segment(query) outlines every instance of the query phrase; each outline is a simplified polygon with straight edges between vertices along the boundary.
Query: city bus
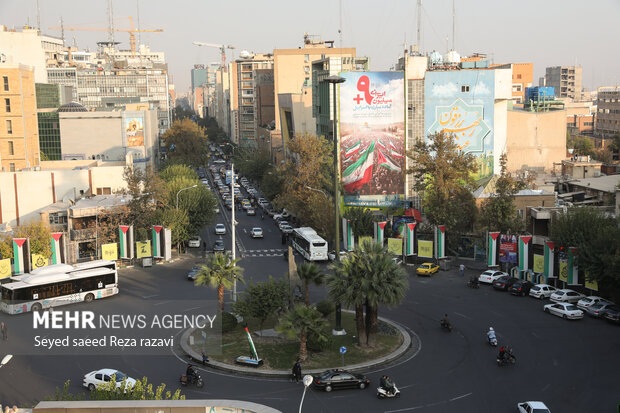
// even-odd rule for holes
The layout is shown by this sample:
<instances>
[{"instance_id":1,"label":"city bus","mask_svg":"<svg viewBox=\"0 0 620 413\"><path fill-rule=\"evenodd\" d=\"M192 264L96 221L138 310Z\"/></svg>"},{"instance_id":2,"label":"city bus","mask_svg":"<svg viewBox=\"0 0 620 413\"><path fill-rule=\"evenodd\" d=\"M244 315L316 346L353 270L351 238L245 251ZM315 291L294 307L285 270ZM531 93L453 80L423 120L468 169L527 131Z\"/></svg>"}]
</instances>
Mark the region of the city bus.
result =
<instances>
[{"instance_id":1,"label":"city bus","mask_svg":"<svg viewBox=\"0 0 620 413\"><path fill-rule=\"evenodd\" d=\"M294 229L292 242L294 247L306 260L313 261L321 261L328 260L328 246L326 241L317 234L315 230L309 227L303 227Z\"/></svg>"},{"instance_id":2,"label":"city bus","mask_svg":"<svg viewBox=\"0 0 620 413\"><path fill-rule=\"evenodd\" d=\"M0 310L10 314L18 314L30 311L38 311L52 307L80 302L88 302L118 294L118 276L115 261L100 260L71 265L65 264L58 264L37 268L29 273L11 277L7 282L3 282L0 286L1 299L0 304Z\"/></svg>"}]
</instances>

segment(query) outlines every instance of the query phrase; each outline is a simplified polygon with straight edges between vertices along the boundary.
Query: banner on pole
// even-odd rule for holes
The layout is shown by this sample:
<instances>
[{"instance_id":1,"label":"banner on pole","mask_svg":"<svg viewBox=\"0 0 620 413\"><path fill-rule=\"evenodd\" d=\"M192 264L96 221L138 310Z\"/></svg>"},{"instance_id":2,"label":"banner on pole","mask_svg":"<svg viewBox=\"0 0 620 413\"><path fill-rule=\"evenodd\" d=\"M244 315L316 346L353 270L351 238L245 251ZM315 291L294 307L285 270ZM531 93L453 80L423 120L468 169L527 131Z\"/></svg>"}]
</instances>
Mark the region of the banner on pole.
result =
<instances>
[{"instance_id":1,"label":"banner on pole","mask_svg":"<svg viewBox=\"0 0 620 413\"><path fill-rule=\"evenodd\" d=\"M347 251L353 251L354 249L354 235L352 231L351 222L347 218L343 218L342 220L343 226L343 237L344 249Z\"/></svg>"},{"instance_id":2,"label":"banner on pole","mask_svg":"<svg viewBox=\"0 0 620 413\"><path fill-rule=\"evenodd\" d=\"M29 273L31 269L29 240L26 238L13 238L13 246L14 274L20 274Z\"/></svg>"},{"instance_id":3,"label":"banner on pole","mask_svg":"<svg viewBox=\"0 0 620 413\"><path fill-rule=\"evenodd\" d=\"M445 225L437 225L435 231L436 258L439 259L446 258L445 249L445 232L446 228Z\"/></svg>"},{"instance_id":4,"label":"banner on pole","mask_svg":"<svg viewBox=\"0 0 620 413\"><path fill-rule=\"evenodd\" d=\"M51 233L51 248L52 254L50 258L51 264L57 264L66 263L66 251L65 238L64 233L61 232L57 233Z\"/></svg>"},{"instance_id":5,"label":"banner on pole","mask_svg":"<svg viewBox=\"0 0 620 413\"><path fill-rule=\"evenodd\" d=\"M529 256L530 254L530 243L532 239L532 236L519 236L519 245L518 249L519 253L519 271L525 272L530 269L531 269Z\"/></svg>"},{"instance_id":6,"label":"banner on pole","mask_svg":"<svg viewBox=\"0 0 620 413\"><path fill-rule=\"evenodd\" d=\"M402 239L398 238L388 238L388 252L389 252L397 256L398 256L402 255L403 249L403 244Z\"/></svg>"},{"instance_id":7,"label":"banner on pole","mask_svg":"<svg viewBox=\"0 0 620 413\"><path fill-rule=\"evenodd\" d=\"M121 225L119 228L119 239L120 259L133 259L135 255L134 252L134 241L133 226L127 226Z\"/></svg>"},{"instance_id":8,"label":"banner on pole","mask_svg":"<svg viewBox=\"0 0 620 413\"><path fill-rule=\"evenodd\" d=\"M414 222L412 223L406 223L405 228L405 235L406 233L405 242L406 242L405 247L405 255L410 256L415 255L415 233L416 223Z\"/></svg>"},{"instance_id":9,"label":"banner on pole","mask_svg":"<svg viewBox=\"0 0 620 413\"><path fill-rule=\"evenodd\" d=\"M375 241L379 243L383 246L384 244L385 228L387 224L387 222L374 222L374 237Z\"/></svg>"},{"instance_id":10,"label":"banner on pole","mask_svg":"<svg viewBox=\"0 0 620 413\"><path fill-rule=\"evenodd\" d=\"M153 257L156 258L163 258L162 250L163 242L164 244L164 239L163 226L159 225L155 225L152 229L152 235Z\"/></svg>"},{"instance_id":11,"label":"banner on pole","mask_svg":"<svg viewBox=\"0 0 620 413\"><path fill-rule=\"evenodd\" d=\"M163 247L164 255L164 260L166 261L170 261L171 259L171 230L165 227L164 232L164 249Z\"/></svg>"},{"instance_id":12,"label":"banner on pole","mask_svg":"<svg viewBox=\"0 0 620 413\"><path fill-rule=\"evenodd\" d=\"M39 254L31 254L32 269L34 270L35 269L47 266L49 263L48 259L46 259L43 255Z\"/></svg>"},{"instance_id":13,"label":"banner on pole","mask_svg":"<svg viewBox=\"0 0 620 413\"><path fill-rule=\"evenodd\" d=\"M555 244L550 241L546 241L544 249L544 268L545 282L550 278L556 278L554 271L555 270L554 266L555 262Z\"/></svg>"},{"instance_id":14,"label":"banner on pole","mask_svg":"<svg viewBox=\"0 0 620 413\"><path fill-rule=\"evenodd\" d=\"M499 238L500 232L489 232L488 235L488 264L487 262L488 267L494 267L498 265L499 252L497 243Z\"/></svg>"},{"instance_id":15,"label":"banner on pole","mask_svg":"<svg viewBox=\"0 0 620 413\"><path fill-rule=\"evenodd\" d=\"M544 255L537 254L533 254L533 271L536 273L544 273Z\"/></svg>"}]
</instances>

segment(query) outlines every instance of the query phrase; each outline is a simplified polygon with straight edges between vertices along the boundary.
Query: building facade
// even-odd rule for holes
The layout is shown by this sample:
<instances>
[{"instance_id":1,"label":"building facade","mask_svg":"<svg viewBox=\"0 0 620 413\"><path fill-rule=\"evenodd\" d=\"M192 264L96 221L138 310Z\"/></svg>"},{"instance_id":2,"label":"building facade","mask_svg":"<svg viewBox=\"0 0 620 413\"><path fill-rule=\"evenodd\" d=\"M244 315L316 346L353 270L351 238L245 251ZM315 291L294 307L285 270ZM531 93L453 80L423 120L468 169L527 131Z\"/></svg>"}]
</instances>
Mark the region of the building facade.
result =
<instances>
[{"instance_id":1,"label":"building facade","mask_svg":"<svg viewBox=\"0 0 620 413\"><path fill-rule=\"evenodd\" d=\"M499 64L491 65L491 67L500 68L510 68L512 72L512 87L513 105L517 107L523 107L523 103L525 102L525 87L533 87L533 63L510 63L506 64Z\"/></svg>"},{"instance_id":2,"label":"building facade","mask_svg":"<svg viewBox=\"0 0 620 413\"><path fill-rule=\"evenodd\" d=\"M582 88L582 66L556 66L554 67L547 67L544 79L544 84L538 84L541 86L554 87L557 98L569 98L575 100L581 100Z\"/></svg>"},{"instance_id":3,"label":"building facade","mask_svg":"<svg viewBox=\"0 0 620 413\"><path fill-rule=\"evenodd\" d=\"M620 87L616 86L617 87L598 87L597 100L596 135L600 136L607 137L612 137L620 133Z\"/></svg>"}]
</instances>

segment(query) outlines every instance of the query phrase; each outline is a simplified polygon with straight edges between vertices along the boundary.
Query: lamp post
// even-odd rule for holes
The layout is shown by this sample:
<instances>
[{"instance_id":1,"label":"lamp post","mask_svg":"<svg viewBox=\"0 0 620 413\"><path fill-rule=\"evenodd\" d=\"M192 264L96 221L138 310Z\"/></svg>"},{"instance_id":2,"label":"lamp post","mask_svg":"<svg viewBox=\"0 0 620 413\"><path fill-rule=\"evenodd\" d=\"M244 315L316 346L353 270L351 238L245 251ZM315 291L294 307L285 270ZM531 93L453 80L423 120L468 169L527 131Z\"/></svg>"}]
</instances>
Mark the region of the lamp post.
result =
<instances>
[{"instance_id":1,"label":"lamp post","mask_svg":"<svg viewBox=\"0 0 620 413\"><path fill-rule=\"evenodd\" d=\"M229 145L232 149L231 172L231 190L232 198L231 221L231 230L232 246L231 250L232 254L231 256L233 263L236 258L236 233L235 228L236 224L235 217L235 183L234 160L234 154L235 146L230 143L226 143L223 145ZM237 279L236 274L233 281L233 292L232 296L233 302L236 302L237 294Z\"/></svg>"},{"instance_id":2,"label":"lamp post","mask_svg":"<svg viewBox=\"0 0 620 413\"><path fill-rule=\"evenodd\" d=\"M299 413L303 412L302 411L303 402L304 400L307 389L312 383L313 382L313 378L311 375L307 375L303 377L304 391L302 397L299 408Z\"/></svg>"},{"instance_id":3,"label":"lamp post","mask_svg":"<svg viewBox=\"0 0 620 413\"><path fill-rule=\"evenodd\" d=\"M346 81L346 79L337 75L332 75L323 80L333 85L333 143L334 186L334 201L335 223L334 243L335 253L335 260L340 261L339 222L340 195L339 192L339 176L340 178L339 167L338 136L337 129L337 85ZM332 333L335 335L345 335L346 331L342 328L341 315L341 307L340 303L336 303L336 326Z\"/></svg>"},{"instance_id":4,"label":"lamp post","mask_svg":"<svg viewBox=\"0 0 620 413\"><path fill-rule=\"evenodd\" d=\"M11 359L12 359L13 355L9 354L8 353L0 362L0 368L7 364ZM302 401L303 403L303 398ZM305 380L305 378L303 379ZM303 382L305 383L305 381Z\"/></svg>"},{"instance_id":5,"label":"lamp post","mask_svg":"<svg viewBox=\"0 0 620 413\"><path fill-rule=\"evenodd\" d=\"M194 185L192 186L180 189L177 193L176 196L176 209L178 210L179 197L179 193L185 190L186 190L197 187L199 185Z\"/></svg>"}]
</instances>

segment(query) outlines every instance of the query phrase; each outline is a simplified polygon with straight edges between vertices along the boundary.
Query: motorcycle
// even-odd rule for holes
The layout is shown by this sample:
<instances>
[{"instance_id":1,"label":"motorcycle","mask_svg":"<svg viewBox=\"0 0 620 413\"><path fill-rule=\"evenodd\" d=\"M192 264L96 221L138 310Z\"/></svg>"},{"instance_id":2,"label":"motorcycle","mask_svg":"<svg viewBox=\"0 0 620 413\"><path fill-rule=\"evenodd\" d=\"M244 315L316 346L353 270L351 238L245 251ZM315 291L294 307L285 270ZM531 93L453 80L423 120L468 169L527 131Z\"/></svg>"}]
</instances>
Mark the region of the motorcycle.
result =
<instances>
[{"instance_id":1,"label":"motorcycle","mask_svg":"<svg viewBox=\"0 0 620 413\"><path fill-rule=\"evenodd\" d=\"M512 354L512 350L507 350L504 355L504 357L500 359L498 356L496 360L498 365L498 366L511 365L515 364L516 362L516 357Z\"/></svg>"},{"instance_id":2,"label":"motorcycle","mask_svg":"<svg viewBox=\"0 0 620 413\"><path fill-rule=\"evenodd\" d=\"M479 287L479 283L477 279L470 279L467 284L467 286L471 288L478 289Z\"/></svg>"},{"instance_id":3,"label":"motorcycle","mask_svg":"<svg viewBox=\"0 0 620 413\"><path fill-rule=\"evenodd\" d=\"M495 347L499 344L498 343L495 333L493 332L492 334L488 334L487 332L487 337L488 341L491 346Z\"/></svg>"},{"instance_id":4,"label":"motorcycle","mask_svg":"<svg viewBox=\"0 0 620 413\"><path fill-rule=\"evenodd\" d=\"M377 396L379 399L390 398L400 398L400 392L397 388L396 385L393 385L393 390L389 391L381 386L377 388Z\"/></svg>"},{"instance_id":5,"label":"motorcycle","mask_svg":"<svg viewBox=\"0 0 620 413\"><path fill-rule=\"evenodd\" d=\"M195 385L198 388L202 388L204 384L203 380L199 374L194 375L191 379L186 375L181 375L180 380L180 384L183 386L191 385Z\"/></svg>"},{"instance_id":6,"label":"motorcycle","mask_svg":"<svg viewBox=\"0 0 620 413\"><path fill-rule=\"evenodd\" d=\"M452 327L450 323L443 320L442 321L441 319L440 324L442 328L442 329L446 329L449 333L450 331L451 333Z\"/></svg>"}]
</instances>

